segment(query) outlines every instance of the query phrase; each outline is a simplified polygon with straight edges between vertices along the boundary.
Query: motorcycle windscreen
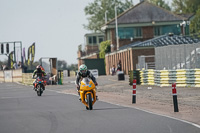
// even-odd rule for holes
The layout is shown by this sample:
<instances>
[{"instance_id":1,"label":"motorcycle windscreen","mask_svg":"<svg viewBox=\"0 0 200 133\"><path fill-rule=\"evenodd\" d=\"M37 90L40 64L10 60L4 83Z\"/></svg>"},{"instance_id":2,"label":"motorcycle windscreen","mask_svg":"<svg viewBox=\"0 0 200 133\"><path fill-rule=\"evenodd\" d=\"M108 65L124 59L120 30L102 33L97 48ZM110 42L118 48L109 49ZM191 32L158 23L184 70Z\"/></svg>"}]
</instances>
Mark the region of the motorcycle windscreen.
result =
<instances>
[{"instance_id":1,"label":"motorcycle windscreen","mask_svg":"<svg viewBox=\"0 0 200 133\"><path fill-rule=\"evenodd\" d=\"M95 88L95 86L92 80L88 80L88 78L86 78L81 81L81 85L80 89L83 90L90 90Z\"/></svg>"}]
</instances>

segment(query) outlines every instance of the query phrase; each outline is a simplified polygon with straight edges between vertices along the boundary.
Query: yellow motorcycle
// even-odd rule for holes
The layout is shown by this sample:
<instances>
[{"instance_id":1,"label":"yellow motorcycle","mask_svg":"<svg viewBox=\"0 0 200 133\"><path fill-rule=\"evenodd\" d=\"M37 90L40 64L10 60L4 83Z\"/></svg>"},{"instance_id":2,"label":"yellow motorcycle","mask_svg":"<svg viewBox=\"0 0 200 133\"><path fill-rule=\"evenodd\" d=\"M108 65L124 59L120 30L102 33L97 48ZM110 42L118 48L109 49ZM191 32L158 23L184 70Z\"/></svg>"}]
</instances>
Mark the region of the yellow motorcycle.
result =
<instances>
[{"instance_id":1,"label":"yellow motorcycle","mask_svg":"<svg viewBox=\"0 0 200 133\"><path fill-rule=\"evenodd\" d=\"M93 108L93 106L97 99L96 98L96 89L95 89L96 87L92 80L86 77L87 78L83 78L80 85L80 91L79 89L81 100L81 102L85 105L87 110L92 110Z\"/></svg>"}]
</instances>

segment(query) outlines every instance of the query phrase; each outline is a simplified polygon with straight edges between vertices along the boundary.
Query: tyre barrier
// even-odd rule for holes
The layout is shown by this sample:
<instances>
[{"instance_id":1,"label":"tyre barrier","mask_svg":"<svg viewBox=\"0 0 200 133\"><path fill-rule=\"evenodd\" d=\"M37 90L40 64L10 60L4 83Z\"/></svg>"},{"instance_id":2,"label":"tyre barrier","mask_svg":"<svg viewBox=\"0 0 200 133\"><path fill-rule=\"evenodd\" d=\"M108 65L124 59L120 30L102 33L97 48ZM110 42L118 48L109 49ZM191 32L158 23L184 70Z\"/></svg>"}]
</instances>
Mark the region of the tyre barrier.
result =
<instances>
[{"instance_id":1,"label":"tyre barrier","mask_svg":"<svg viewBox=\"0 0 200 133\"><path fill-rule=\"evenodd\" d=\"M148 70L141 70L140 72L140 76L141 84L144 85L154 85L162 87L165 86L171 86L171 84L176 82L176 86L181 87L200 87L200 69L186 69L168 70L154 70L150 69Z\"/></svg>"}]
</instances>

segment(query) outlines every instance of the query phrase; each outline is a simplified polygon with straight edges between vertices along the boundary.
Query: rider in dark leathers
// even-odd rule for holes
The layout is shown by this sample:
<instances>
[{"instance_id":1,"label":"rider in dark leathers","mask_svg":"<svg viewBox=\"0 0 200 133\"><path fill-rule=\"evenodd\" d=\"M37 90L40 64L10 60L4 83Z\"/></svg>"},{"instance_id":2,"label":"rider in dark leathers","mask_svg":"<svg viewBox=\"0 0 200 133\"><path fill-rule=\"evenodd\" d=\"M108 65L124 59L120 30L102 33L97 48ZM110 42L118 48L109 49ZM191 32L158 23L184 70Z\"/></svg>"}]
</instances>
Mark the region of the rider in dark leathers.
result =
<instances>
[{"instance_id":1,"label":"rider in dark leathers","mask_svg":"<svg viewBox=\"0 0 200 133\"><path fill-rule=\"evenodd\" d=\"M79 68L79 72L77 73L76 80L76 85L79 97L79 101L80 99L80 92L79 94L80 87L80 83L79 85L81 78L87 77L90 78L94 83L96 87L98 84L96 81L96 79L91 72L87 70L87 66L83 64L83 66L82 64Z\"/></svg>"},{"instance_id":2,"label":"rider in dark leathers","mask_svg":"<svg viewBox=\"0 0 200 133\"><path fill-rule=\"evenodd\" d=\"M42 77L46 76L46 74L42 66L38 65L34 71L32 77L33 79L36 74L37 76L38 78L39 76ZM33 83L34 88L32 89L36 90L35 89L34 83L35 85L37 78Z\"/></svg>"}]
</instances>

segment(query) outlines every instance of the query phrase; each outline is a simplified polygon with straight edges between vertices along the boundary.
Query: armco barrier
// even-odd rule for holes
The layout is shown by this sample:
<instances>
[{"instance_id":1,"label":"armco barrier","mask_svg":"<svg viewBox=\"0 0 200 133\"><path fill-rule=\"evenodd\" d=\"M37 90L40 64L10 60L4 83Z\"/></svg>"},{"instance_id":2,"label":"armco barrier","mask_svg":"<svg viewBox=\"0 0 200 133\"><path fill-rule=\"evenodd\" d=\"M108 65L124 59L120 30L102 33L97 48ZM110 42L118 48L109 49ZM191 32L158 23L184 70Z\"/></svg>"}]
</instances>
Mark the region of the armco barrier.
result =
<instances>
[{"instance_id":1,"label":"armco barrier","mask_svg":"<svg viewBox=\"0 0 200 133\"><path fill-rule=\"evenodd\" d=\"M192 87L200 87L200 69L179 69L175 70L141 70L140 72L141 84L144 85L150 85L165 86L171 86L171 84L176 83L176 86L181 87L191 86Z\"/></svg>"}]
</instances>

